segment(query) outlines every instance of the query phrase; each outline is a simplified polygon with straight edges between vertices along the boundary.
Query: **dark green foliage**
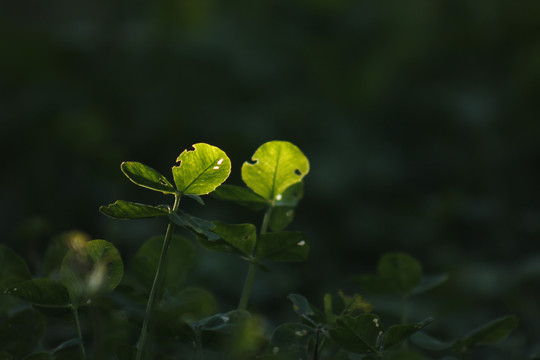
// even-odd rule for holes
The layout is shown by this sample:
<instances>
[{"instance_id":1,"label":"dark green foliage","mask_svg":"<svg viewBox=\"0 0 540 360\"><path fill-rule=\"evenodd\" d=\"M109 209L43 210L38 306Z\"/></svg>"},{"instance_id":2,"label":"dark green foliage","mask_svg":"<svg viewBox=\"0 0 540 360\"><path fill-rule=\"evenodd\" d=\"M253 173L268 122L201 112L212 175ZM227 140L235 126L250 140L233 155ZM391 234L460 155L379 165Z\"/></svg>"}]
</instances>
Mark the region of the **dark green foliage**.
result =
<instances>
[{"instance_id":1,"label":"dark green foliage","mask_svg":"<svg viewBox=\"0 0 540 360\"><path fill-rule=\"evenodd\" d=\"M447 274L426 276L419 261L404 252L385 253L378 260L375 275L358 275L353 279L367 295L324 294L322 311L302 295L293 293L288 296L299 322L277 323L269 316L250 309L249 302L258 269L268 270L267 262L300 262L308 259L310 245L304 232L284 230L290 225L304 192L303 179L310 169L309 161L294 144L284 141L270 141L258 148L250 160L242 166L241 175L246 187L222 185L231 172L231 163L225 152L211 145L199 143L181 153L172 171L175 185L157 171L139 162L123 162L121 170L136 185L174 197L174 204L154 206L119 200L99 210L112 219L162 218L168 221L166 233L146 240L132 255L124 277L124 262L117 247L105 240L91 240L88 235L77 231L65 233L51 241L44 255L42 271L47 277L33 278L25 261L9 248L0 245L0 289L20 302L2 317L0 328L0 359L60 360L74 358L87 359L87 351L97 358L127 360L158 359L274 360L323 359L336 360L359 359L411 360L426 359L425 354L463 357L481 346L489 346L503 341L518 326L516 316L506 316L488 323L453 342L441 341L423 331L434 319L408 321L408 299L434 289L448 280ZM218 299L194 280L193 269L200 266L197 242L203 250L235 255L249 264L237 310L222 311ZM216 199L230 201L255 211L264 210L260 228L248 223L234 224L207 220L180 209L180 201L184 196L191 197L200 205L206 205L201 196L213 192ZM47 316L72 321L76 337L53 338L54 346L43 346L44 335L48 335L41 315L27 305L32 306ZM391 296L401 303L401 322L385 327L387 314L378 314L378 303L369 299L370 294ZM174 234L177 226L195 236L196 242ZM93 328L93 342L84 342L88 328ZM211 274L218 279L228 270Z\"/></svg>"}]
</instances>

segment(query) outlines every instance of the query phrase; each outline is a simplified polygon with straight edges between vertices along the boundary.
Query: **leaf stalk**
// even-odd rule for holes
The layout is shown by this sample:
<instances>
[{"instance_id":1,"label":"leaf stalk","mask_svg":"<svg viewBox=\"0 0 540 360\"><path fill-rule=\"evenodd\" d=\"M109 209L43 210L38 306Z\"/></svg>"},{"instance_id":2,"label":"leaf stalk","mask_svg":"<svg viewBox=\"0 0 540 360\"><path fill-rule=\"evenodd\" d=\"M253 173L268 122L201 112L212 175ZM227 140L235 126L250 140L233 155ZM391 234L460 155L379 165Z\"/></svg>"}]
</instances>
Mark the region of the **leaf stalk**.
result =
<instances>
[{"instance_id":1,"label":"leaf stalk","mask_svg":"<svg viewBox=\"0 0 540 360\"><path fill-rule=\"evenodd\" d=\"M148 336L148 330L149 324L156 299L156 297L161 279L163 266L165 262L166 256L175 227L175 224L171 221L169 221L164 240L163 245L155 275L148 300L144 318L137 349L136 360L141 360L143 357L144 349L146 345ZM176 193L172 212L176 212L179 207L181 196L182 194Z\"/></svg>"}]
</instances>

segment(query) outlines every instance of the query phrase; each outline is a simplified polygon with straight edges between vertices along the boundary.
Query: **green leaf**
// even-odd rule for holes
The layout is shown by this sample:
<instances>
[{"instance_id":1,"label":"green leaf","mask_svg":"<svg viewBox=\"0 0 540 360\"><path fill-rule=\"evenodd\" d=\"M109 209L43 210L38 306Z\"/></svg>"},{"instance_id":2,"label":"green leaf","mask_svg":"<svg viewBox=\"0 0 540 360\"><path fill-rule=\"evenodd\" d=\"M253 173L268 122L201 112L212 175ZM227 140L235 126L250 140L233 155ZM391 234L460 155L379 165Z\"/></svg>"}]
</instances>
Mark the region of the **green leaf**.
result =
<instances>
[{"instance_id":1,"label":"green leaf","mask_svg":"<svg viewBox=\"0 0 540 360\"><path fill-rule=\"evenodd\" d=\"M29 280L33 277L32 276L25 261L21 257L8 247L0 244L0 291L3 291L21 282Z\"/></svg>"},{"instance_id":2,"label":"green leaf","mask_svg":"<svg viewBox=\"0 0 540 360\"><path fill-rule=\"evenodd\" d=\"M166 194L175 194L176 190L166 177L155 170L139 162L123 162L121 165L122 172L134 183L140 186L156 191L162 192Z\"/></svg>"},{"instance_id":3,"label":"green leaf","mask_svg":"<svg viewBox=\"0 0 540 360\"><path fill-rule=\"evenodd\" d=\"M412 257L403 253L390 253L383 255L379 261L377 269L378 275L397 292L402 295L409 295L421 283L422 277L422 271L420 263Z\"/></svg>"},{"instance_id":4,"label":"green leaf","mask_svg":"<svg viewBox=\"0 0 540 360\"><path fill-rule=\"evenodd\" d=\"M272 231L276 232L281 231L288 226L294 217L296 207L303 195L303 184L301 181L290 186L284 191L279 201L275 201L271 212L269 225Z\"/></svg>"},{"instance_id":5,"label":"green leaf","mask_svg":"<svg viewBox=\"0 0 540 360\"><path fill-rule=\"evenodd\" d=\"M353 316L361 312L369 312L373 310L373 306L368 302L359 294L354 294L353 296L349 296L345 295L342 291L338 291L339 295L342 300L344 305L343 314L353 315Z\"/></svg>"},{"instance_id":6,"label":"green leaf","mask_svg":"<svg viewBox=\"0 0 540 360\"><path fill-rule=\"evenodd\" d=\"M157 206L153 206L119 200L107 206L101 206L99 209L101 213L114 219L133 219L150 218L163 216L167 216L169 213L169 208L163 205Z\"/></svg>"},{"instance_id":7,"label":"green leaf","mask_svg":"<svg viewBox=\"0 0 540 360\"><path fill-rule=\"evenodd\" d=\"M48 277L56 279L64 257L71 247L80 242L85 242L90 240L90 236L83 232L79 231L70 231L62 233L55 237L48 243L43 260L43 273Z\"/></svg>"},{"instance_id":8,"label":"green leaf","mask_svg":"<svg viewBox=\"0 0 540 360\"><path fill-rule=\"evenodd\" d=\"M215 227L214 223L191 215L184 212L180 210L176 212L169 212L169 219L175 224L185 228L192 232L196 235L206 238L210 240L215 240L219 239L219 235L212 231Z\"/></svg>"},{"instance_id":9,"label":"green leaf","mask_svg":"<svg viewBox=\"0 0 540 360\"><path fill-rule=\"evenodd\" d=\"M82 343L82 340L77 338L73 338L68 340L67 340L62 343L53 350L52 351L53 354L55 354L64 350L71 347L77 346Z\"/></svg>"},{"instance_id":10,"label":"green leaf","mask_svg":"<svg viewBox=\"0 0 540 360\"><path fill-rule=\"evenodd\" d=\"M384 336L384 350L388 350L393 348L397 346L422 329L433 321L433 319L429 318L419 323L409 324L394 325L389 328L386 332Z\"/></svg>"},{"instance_id":11,"label":"green leaf","mask_svg":"<svg viewBox=\"0 0 540 360\"><path fill-rule=\"evenodd\" d=\"M368 313L366 314L361 314L355 317L347 315L336 318L336 324L329 331L331 338L340 346L348 351L361 354L378 353L379 342L383 333L382 327L378 315Z\"/></svg>"},{"instance_id":12,"label":"green leaf","mask_svg":"<svg viewBox=\"0 0 540 360\"><path fill-rule=\"evenodd\" d=\"M298 147L289 142L283 141L272 141L264 144L256 150L252 158L253 163L244 163L242 167L242 178L246 185L256 193L265 199L273 202L282 200L283 192L290 186L301 181L305 175L309 172L309 161Z\"/></svg>"},{"instance_id":13,"label":"green leaf","mask_svg":"<svg viewBox=\"0 0 540 360\"><path fill-rule=\"evenodd\" d=\"M225 152L218 148L204 143L193 144L194 150L186 150L181 153L177 159L180 165L174 166L172 170L176 187L181 194L188 195L204 195L213 191L227 179L231 171L231 163Z\"/></svg>"},{"instance_id":14,"label":"green leaf","mask_svg":"<svg viewBox=\"0 0 540 360\"><path fill-rule=\"evenodd\" d=\"M172 293L178 291L181 287L187 275L195 260L195 254L193 246L187 239L179 236L172 236L163 270L163 286ZM163 236L157 236L151 238L145 242L137 252L134 257L131 264L131 268L136 278L149 290L151 287L154 279L163 245Z\"/></svg>"},{"instance_id":15,"label":"green leaf","mask_svg":"<svg viewBox=\"0 0 540 360\"><path fill-rule=\"evenodd\" d=\"M69 296L66 286L62 283L56 280L44 278L36 279L26 281L18 284L6 290L6 293L37 305L49 307L64 307L69 308L71 302Z\"/></svg>"},{"instance_id":16,"label":"green leaf","mask_svg":"<svg viewBox=\"0 0 540 360\"><path fill-rule=\"evenodd\" d=\"M74 304L79 305L92 298L112 292L120 282L123 276L123 263L119 253L112 243L104 240L93 240L86 242L80 242L77 247L70 249L64 258L60 271L60 278L67 288L71 299Z\"/></svg>"},{"instance_id":17,"label":"green leaf","mask_svg":"<svg viewBox=\"0 0 540 360\"><path fill-rule=\"evenodd\" d=\"M313 329L306 325L299 323L285 323L277 327L272 334L270 342L274 355L278 354L286 356L287 358L291 357L295 359L308 359L308 346L310 338L313 337L314 333Z\"/></svg>"},{"instance_id":18,"label":"green leaf","mask_svg":"<svg viewBox=\"0 0 540 360\"><path fill-rule=\"evenodd\" d=\"M34 350L39 341L43 336L45 328L42 316L33 309L28 309L12 314L0 314L0 349L5 352L12 355L14 359L20 359L25 355Z\"/></svg>"},{"instance_id":19,"label":"green leaf","mask_svg":"<svg viewBox=\"0 0 540 360\"><path fill-rule=\"evenodd\" d=\"M412 292L414 295L426 292L436 287L441 285L447 281L450 275L446 274L441 274L439 275L423 276L421 283L415 288Z\"/></svg>"},{"instance_id":20,"label":"green leaf","mask_svg":"<svg viewBox=\"0 0 540 360\"><path fill-rule=\"evenodd\" d=\"M265 199L248 188L244 187L237 186L224 184L215 190L211 195L220 200L231 201L235 202L241 205L256 211L262 210L268 206L269 202Z\"/></svg>"},{"instance_id":21,"label":"green leaf","mask_svg":"<svg viewBox=\"0 0 540 360\"><path fill-rule=\"evenodd\" d=\"M216 313L217 309L217 302L214 296L207 290L200 288L185 288L173 293L166 290L162 300L156 310L160 318L163 323L170 322L177 323L178 319L189 320L201 319Z\"/></svg>"},{"instance_id":22,"label":"green leaf","mask_svg":"<svg viewBox=\"0 0 540 360\"><path fill-rule=\"evenodd\" d=\"M259 236L257 244L256 256L258 260L281 261L304 261L307 259L309 252L309 245L304 235L300 232L279 232L277 233L266 233Z\"/></svg>"},{"instance_id":23,"label":"green leaf","mask_svg":"<svg viewBox=\"0 0 540 360\"><path fill-rule=\"evenodd\" d=\"M307 317L309 318L315 315L316 315L316 313L309 302L304 296L297 294L290 294L289 293L288 298L293 304L294 311L300 315L300 317Z\"/></svg>"},{"instance_id":24,"label":"green leaf","mask_svg":"<svg viewBox=\"0 0 540 360\"><path fill-rule=\"evenodd\" d=\"M27 356L22 359L24 360L52 360L53 358L53 356L49 353L45 351L41 351Z\"/></svg>"},{"instance_id":25,"label":"green leaf","mask_svg":"<svg viewBox=\"0 0 540 360\"><path fill-rule=\"evenodd\" d=\"M469 348L476 345L483 345L496 343L505 339L510 333L516 329L519 321L515 316L506 316L494 320L482 326L468 334L460 343Z\"/></svg>"},{"instance_id":26,"label":"green leaf","mask_svg":"<svg viewBox=\"0 0 540 360\"><path fill-rule=\"evenodd\" d=\"M242 322L247 320L251 317L250 313L244 310L239 309L224 313L219 313L214 315L198 321L198 327L203 331L210 332L214 332L229 333L233 330L235 326Z\"/></svg>"},{"instance_id":27,"label":"green leaf","mask_svg":"<svg viewBox=\"0 0 540 360\"><path fill-rule=\"evenodd\" d=\"M216 221L214 222L215 226L213 230L220 238L216 240L209 240L205 238L198 237L197 239L202 246L209 250L221 252L232 253L247 257L251 257L255 246L257 237L256 232L256 227L251 224L227 224Z\"/></svg>"},{"instance_id":28,"label":"green leaf","mask_svg":"<svg viewBox=\"0 0 540 360\"><path fill-rule=\"evenodd\" d=\"M418 332L413 334L410 339L412 343L424 349L431 351L444 351L450 349L454 345L455 341L451 342L444 342L429 335L423 332Z\"/></svg>"}]
</instances>

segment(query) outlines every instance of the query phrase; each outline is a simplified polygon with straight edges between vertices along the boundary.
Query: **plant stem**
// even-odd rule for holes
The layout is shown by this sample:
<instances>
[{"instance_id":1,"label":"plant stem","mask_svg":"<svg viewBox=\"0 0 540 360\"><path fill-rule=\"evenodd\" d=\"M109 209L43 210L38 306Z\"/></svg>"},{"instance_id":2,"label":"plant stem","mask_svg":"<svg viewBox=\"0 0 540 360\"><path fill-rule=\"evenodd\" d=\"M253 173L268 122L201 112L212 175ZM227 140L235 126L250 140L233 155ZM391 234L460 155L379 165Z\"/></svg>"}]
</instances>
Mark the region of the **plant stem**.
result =
<instances>
[{"instance_id":1,"label":"plant stem","mask_svg":"<svg viewBox=\"0 0 540 360\"><path fill-rule=\"evenodd\" d=\"M253 284L255 279L256 267L253 261L250 263L248 271L244 285L242 293L238 307L238 309L242 310L246 310L247 309L247 305Z\"/></svg>"},{"instance_id":2,"label":"plant stem","mask_svg":"<svg viewBox=\"0 0 540 360\"><path fill-rule=\"evenodd\" d=\"M242 310L246 310L249 299L253 285L255 277L256 271L256 266L253 258L251 260L244 284L239 304L238 309ZM268 228L273 207L271 204L267 209L265 213L261 227L260 234L265 234Z\"/></svg>"},{"instance_id":3,"label":"plant stem","mask_svg":"<svg viewBox=\"0 0 540 360\"><path fill-rule=\"evenodd\" d=\"M146 346L148 334L148 328L156 297L161 278L162 269L165 262L167 251L174 231L175 225L171 220L168 225L164 240L163 245L155 275L149 297L144 318L137 349L136 360L141 360L144 352L144 347ZM181 195L179 194L175 194L175 199L172 211L176 212L179 206Z\"/></svg>"},{"instance_id":4,"label":"plant stem","mask_svg":"<svg viewBox=\"0 0 540 360\"><path fill-rule=\"evenodd\" d=\"M75 322L76 326L77 332L78 337L81 341L79 345L80 352L81 354L81 358L82 360L86 360L86 355L83 340L78 313L78 308L74 306L71 306L71 308Z\"/></svg>"}]
</instances>

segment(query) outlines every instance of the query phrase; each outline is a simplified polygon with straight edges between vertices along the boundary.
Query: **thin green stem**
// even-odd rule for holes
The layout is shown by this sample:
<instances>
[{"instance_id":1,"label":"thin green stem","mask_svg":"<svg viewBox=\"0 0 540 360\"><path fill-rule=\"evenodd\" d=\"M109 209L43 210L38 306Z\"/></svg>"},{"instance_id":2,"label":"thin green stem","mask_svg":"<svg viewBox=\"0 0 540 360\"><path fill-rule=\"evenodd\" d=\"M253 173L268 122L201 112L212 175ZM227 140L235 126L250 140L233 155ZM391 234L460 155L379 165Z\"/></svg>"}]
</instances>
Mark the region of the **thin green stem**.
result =
<instances>
[{"instance_id":1,"label":"thin green stem","mask_svg":"<svg viewBox=\"0 0 540 360\"><path fill-rule=\"evenodd\" d=\"M250 295L252 287L253 287L255 277L256 269L255 263L252 261L249 266L248 272L245 280L243 289L242 293L238 307L238 309L242 310L246 310Z\"/></svg>"},{"instance_id":2,"label":"thin green stem","mask_svg":"<svg viewBox=\"0 0 540 360\"><path fill-rule=\"evenodd\" d=\"M78 308L74 306L71 306L71 308L75 322L78 338L79 338L81 342L80 342L79 346L81 357L82 360L86 360L86 354L84 346L82 334L78 313Z\"/></svg>"},{"instance_id":3,"label":"thin green stem","mask_svg":"<svg viewBox=\"0 0 540 360\"><path fill-rule=\"evenodd\" d=\"M165 236L161 253L149 297L144 318L137 349L136 360L141 360L143 356L145 346L146 346L148 334L148 329L150 320L157 294L162 274L162 269L164 265L168 248L175 228L175 223L169 222ZM172 211L176 212L179 206L181 195L176 193Z\"/></svg>"},{"instance_id":4,"label":"thin green stem","mask_svg":"<svg viewBox=\"0 0 540 360\"><path fill-rule=\"evenodd\" d=\"M246 310L249 299L254 282L256 271L256 267L254 259L251 259L247 275L244 284L242 292L239 303L238 309L242 310ZM273 207L271 204L267 209L265 213L261 227L260 234L265 234L267 231L269 226L271 214Z\"/></svg>"}]
</instances>

